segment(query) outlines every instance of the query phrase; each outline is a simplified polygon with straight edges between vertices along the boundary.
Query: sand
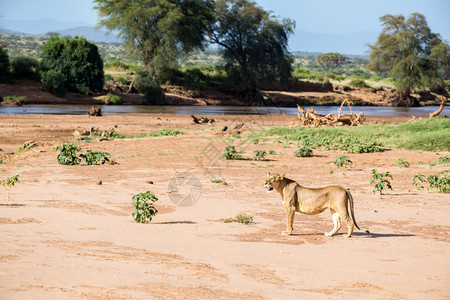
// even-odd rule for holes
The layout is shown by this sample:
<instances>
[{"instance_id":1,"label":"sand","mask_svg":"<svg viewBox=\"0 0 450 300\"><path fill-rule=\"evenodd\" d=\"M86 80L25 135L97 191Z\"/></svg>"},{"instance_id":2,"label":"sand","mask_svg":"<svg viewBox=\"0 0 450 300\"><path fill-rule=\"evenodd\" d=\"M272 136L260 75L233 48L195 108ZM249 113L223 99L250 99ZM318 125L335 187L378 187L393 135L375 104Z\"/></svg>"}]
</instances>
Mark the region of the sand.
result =
<instances>
[{"instance_id":1,"label":"sand","mask_svg":"<svg viewBox=\"0 0 450 300\"><path fill-rule=\"evenodd\" d=\"M448 168L448 164L429 167L431 162L450 153L416 152L387 149L381 153L365 154L347 154L341 151L314 151L314 157L297 159L293 154L297 147L296 142L288 145L270 139L256 144L220 132L222 128L242 123L241 136L274 125L290 125L294 117L274 116L216 116L214 124L194 125L188 115L143 114L99 117L38 115L20 116L0 116L0 154L5 160L0 166L0 180L19 173L20 183L11 189L11 199L6 202L4 190L0 193L0 299L11 299L274 299L439 299L450 299L450 210L448 194L420 192L411 184L416 173L431 175ZM280 232L285 229L285 217L279 193L267 193L263 185L267 172L282 173L305 186L317 187L334 183L350 188L354 198L356 219L363 231L356 230L352 238L344 239L345 227L335 237L329 238L322 235L332 228L330 212L309 216L296 214L293 236L281 236ZM126 135L135 135L166 128L178 129L184 133L176 136L118 139L77 143L84 150L107 151L118 164L93 166L64 166L57 163L55 146L74 141L74 131L82 132L95 126L101 130L112 129ZM136 224L132 217L131 196L144 191L152 191L160 200L155 203L159 211L150 224ZM372 169L391 172L393 190L387 190L384 195L374 194L369 183ZM228 161L221 158L225 146L231 144L242 150L243 159ZM233 217L241 212L254 217L251 224L223 223L219 219ZM340 155L348 155L354 164L345 169L338 169L332 162ZM276 151L264 161L253 161L254 150ZM9 155L28 141L38 142L37 147ZM408 168L395 166L395 161L402 157L412 165ZM211 179L223 179L227 184L213 183Z\"/></svg>"}]
</instances>

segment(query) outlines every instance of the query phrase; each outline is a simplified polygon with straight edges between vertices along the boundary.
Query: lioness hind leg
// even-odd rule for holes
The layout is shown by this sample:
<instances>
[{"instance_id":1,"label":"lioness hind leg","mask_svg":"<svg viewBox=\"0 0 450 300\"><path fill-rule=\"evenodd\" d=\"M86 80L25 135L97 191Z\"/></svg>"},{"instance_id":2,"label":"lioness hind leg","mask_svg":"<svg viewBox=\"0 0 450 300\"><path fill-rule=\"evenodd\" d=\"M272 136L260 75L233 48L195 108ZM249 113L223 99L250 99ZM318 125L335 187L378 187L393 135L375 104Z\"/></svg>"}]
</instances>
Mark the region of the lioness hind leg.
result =
<instances>
[{"instance_id":1,"label":"lioness hind leg","mask_svg":"<svg viewBox=\"0 0 450 300\"><path fill-rule=\"evenodd\" d=\"M326 233L323 235L330 237L336 234L336 233L341 227L340 217L339 214L332 209L330 209L332 215L333 225L334 226L332 230L328 233Z\"/></svg>"},{"instance_id":2,"label":"lioness hind leg","mask_svg":"<svg viewBox=\"0 0 450 300\"><path fill-rule=\"evenodd\" d=\"M348 229L348 230L347 234L344 234L343 237L347 238L351 237L352 234L354 229L354 224L353 222L347 214L346 217L344 219L347 225Z\"/></svg>"}]
</instances>

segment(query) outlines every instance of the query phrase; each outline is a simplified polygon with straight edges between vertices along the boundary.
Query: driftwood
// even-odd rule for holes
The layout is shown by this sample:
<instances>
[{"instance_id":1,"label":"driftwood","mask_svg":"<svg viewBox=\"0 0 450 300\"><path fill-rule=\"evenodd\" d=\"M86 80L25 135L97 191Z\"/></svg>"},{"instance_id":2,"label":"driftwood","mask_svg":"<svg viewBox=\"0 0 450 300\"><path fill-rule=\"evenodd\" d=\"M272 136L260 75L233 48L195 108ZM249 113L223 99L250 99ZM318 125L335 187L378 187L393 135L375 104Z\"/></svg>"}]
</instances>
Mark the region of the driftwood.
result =
<instances>
[{"instance_id":1,"label":"driftwood","mask_svg":"<svg viewBox=\"0 0 450 300\"><path fill-rule=\"evenodd\" d=\"M98 108L93 106L91 106L90 111L89 109L88 115L93 116L102 116L101 108L99 106Z\"/></svg>"},{"instance_id":2,"label":"driftwood","mask_svg":"<svg viewBox=\"0 0 450 300\"><path fill-rule=\"evenodd\" d=\"M198 118L196 116L192 115L191 116L192 118L194 123L197 124L203 124L210 123L214 123L215 121L214 119L210 119L206 117L202 117Z\"/></svg>"},{"instance_id":3,"label":"driftwood","mask_svg":"<svg viewBox=\"0 0 450 300\"><path fill-rule=\"evenodd\" d=\"M362 124L365 119L364 113L362 112L358 114L353 113L352 111L350 102L348 100L344 100L338 110L338 115L331 113L326 115L317 113L313 108L309 108L305 109L298 104L298 116L299 122L301 126L309 127L330 126L340 126L344 125L351 126L356 126ZM348 105L350 112L349 114L342 114L342 108L344 104Z\"/></svg>"},{"instance_id":4,"label":"driftwood","mask_svg":"<svg viewBox=\"0 0 450 300\"><path fill-rule=\"evenodd\" d=\"M432 118L437 116L444 110L446 101L447 100L446 97L442 96L439 98L441 98L441 102L440 106L438 110L434 112L429 114L429 118Z\"/></svg>"}]
</instances>

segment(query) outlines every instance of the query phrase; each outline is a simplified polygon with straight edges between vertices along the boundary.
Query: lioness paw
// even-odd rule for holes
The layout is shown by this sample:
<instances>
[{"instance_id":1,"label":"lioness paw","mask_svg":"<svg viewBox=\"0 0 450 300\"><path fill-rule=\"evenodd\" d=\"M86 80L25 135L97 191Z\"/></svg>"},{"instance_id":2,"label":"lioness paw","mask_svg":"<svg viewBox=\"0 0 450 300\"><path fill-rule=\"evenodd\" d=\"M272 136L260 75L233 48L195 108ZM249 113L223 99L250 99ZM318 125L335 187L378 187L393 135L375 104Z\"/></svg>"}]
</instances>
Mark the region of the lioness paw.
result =
<instances>
[{"instance_id":1,"label":"lioness paw","mask_svg":"<svg viewBox=\"0 0 450 300\"><path fill-rule=\"evenodd\" d=\"M281 233L283 236L287 236L290 235L290 232L286 231L282 231Z\"/></svg>"}]
</instances>

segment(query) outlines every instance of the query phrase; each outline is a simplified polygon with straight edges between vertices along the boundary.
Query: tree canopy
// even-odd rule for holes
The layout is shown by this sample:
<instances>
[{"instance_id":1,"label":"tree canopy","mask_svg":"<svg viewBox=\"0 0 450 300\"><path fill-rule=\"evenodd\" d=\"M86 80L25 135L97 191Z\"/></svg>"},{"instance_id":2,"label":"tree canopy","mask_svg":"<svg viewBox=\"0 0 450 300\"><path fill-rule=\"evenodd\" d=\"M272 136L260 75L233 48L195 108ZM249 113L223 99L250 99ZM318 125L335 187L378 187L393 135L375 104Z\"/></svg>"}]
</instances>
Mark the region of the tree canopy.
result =
<instances>
[{"instance_id":1,"label":"tree canopy","mask_svg":"<svg viewBox=\"0 0 450 300\"><path fill-rule=\"evenodd\" d=\"M333 53L329 52L331 53L326 53L318 55L315 60L326 72L330 70L332 70L336 68L346 61L346 57L338 53Z\"/></svg>"},{"instance_id":2,"label":"tree canopy","mask_svg":"<svg viewBox=\"0 0 450 300\"><path fill-rule=\"evenodd\" d=\"M205 44L206 31L213 19L213 0L208 0L93 0L101 18L99 24L113 31L117 31L119 36L124 39L130 53L136 52L142 57L145 67L149 70L153 77L164 77L165 72L176 68L176 59L180 52L186 53Z\"/></svg>"},{"instance_id":3,"label":"tree canopy","mask_svg":"<svg viewBox=\"0 0 450 300\"><path fill-rule=\"evenodd\" d=\"M245 0L216 0L215 21L210 32L210 42L220 46L229 71L234 71L238 74L237 78L242 88L246 90L253 89L257 86L258 81L272 80L284 81L290 78L292 71L292 57L288 50L288 38L295 28L295 22L289 19L279 19L264 10L253 2Z\"/></svg>"},{"instance_id":4,"label":"tree canopy","mask_svg":"<svg viewBox=\"0 0 450 300\"><path fill-rule=\"evenodd\" d=\"M442 40L439 34L432 33L424 16L418 13L413 13L406 21L404 15L384 15L380 19L383 25L383 29L374 45L370 45L371 50L370 57L370 61L367 67L371 71L388 74L396 79L396 87L398 91L403 94L409 94L410 91L429 88L436 89L444 86L444 79L448 78L449 74L449 61L450 49L448 44Z\"/></svg>"},{"instance_id":5,"label":"tree canopy","mask_svg":"<svg viewBox=\"0 0 450 300\"><path fill-rule=\"evenodd\" d=\"M40 67L43 72L50 70L56 71L62 73L65 79L65 86L70 90L86 94L90 91L98 91L102 90L104 82L103 62L100 56L96 45L87 41L84 37L76 37L72 38L64 37L51 37L44 44L41 54L41 58Z\"/></svg>"}]
</instances>

